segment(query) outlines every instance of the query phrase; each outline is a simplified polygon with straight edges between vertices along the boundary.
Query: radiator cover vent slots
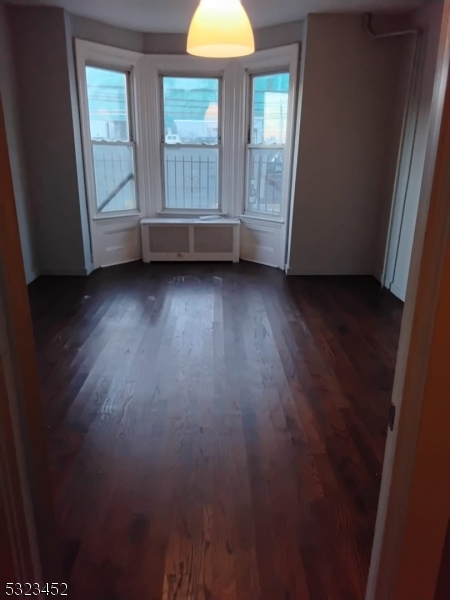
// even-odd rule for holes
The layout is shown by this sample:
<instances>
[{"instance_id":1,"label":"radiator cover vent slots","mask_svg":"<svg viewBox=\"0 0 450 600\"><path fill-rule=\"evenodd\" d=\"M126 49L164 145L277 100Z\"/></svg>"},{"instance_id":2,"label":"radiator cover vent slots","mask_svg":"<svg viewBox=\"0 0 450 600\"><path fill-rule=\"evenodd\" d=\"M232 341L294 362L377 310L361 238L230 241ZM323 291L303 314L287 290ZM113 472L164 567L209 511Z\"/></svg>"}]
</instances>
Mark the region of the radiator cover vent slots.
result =
<instances>
[{"instance_id":1,"label":"radiator cover vent slots","mask_svg":"<svg viewBox=\"0 0 450 600\"><path fill-rule=\"evenodd\" d=\"M203 227L194 226L194 252L199 253L206 253L210 252L215 253L233 253L233 227L215 227L201 226Z\"/></svg>"},{"instance_id":2,"label":"radiator cover vent slots","mask_svg":"<svg viewBox=\"0 0 450 600\"><path fill-rule=\"evenodd\" d=\"M188 219L174 219L159 217L161 218L145 218L141 220L143 262L160 261L227 261L238 262L239 258L240 232L240 221L226 218L206 221L198 218Z\"/></svg>"},{"instance_id":3,"label":"radiator cover vent slots","mask_svg":"<svg viewBox=\"0 0 450 600\"><path fill-rule=\"evenodd\" d=\"M189 253L189 227L158 226L151 229L149 240L150 253Z\"/></svg>"}]
</instances>

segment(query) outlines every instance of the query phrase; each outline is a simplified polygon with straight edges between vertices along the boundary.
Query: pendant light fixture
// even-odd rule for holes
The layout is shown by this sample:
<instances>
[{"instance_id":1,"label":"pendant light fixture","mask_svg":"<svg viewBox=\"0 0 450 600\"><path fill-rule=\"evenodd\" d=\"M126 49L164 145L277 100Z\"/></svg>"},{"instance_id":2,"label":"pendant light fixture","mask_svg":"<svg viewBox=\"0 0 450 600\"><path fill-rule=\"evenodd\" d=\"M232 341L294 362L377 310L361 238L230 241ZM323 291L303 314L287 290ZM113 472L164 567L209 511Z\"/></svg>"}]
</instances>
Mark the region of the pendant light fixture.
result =
<instances>
[{"instance_id":1,"label":"pendant light fixture","mask_svg":"<svg viewBox=\"0 0 450 600\"><path fill-rule=\"evenodd\" d=\"M201 0L191 22L187 42L187 53L198 56L216 58L223 58L243 56L251 54L255 51L252 27L246 12L239 0Z\"/></svg>"}]
</instances>

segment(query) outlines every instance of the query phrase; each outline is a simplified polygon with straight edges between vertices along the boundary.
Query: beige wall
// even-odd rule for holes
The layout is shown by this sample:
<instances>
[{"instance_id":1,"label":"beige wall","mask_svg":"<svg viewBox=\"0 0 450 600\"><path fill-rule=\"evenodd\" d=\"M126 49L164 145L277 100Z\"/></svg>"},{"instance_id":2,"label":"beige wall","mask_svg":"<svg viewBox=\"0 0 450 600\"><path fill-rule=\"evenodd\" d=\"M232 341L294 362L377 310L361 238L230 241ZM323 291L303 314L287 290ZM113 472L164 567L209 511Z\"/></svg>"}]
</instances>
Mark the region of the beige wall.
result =
<instances>
[{"instance_id":1,"label":"beige wall","mask_svg":"<svg viewBox=\"0 0 450 600\"><path fill-rule=\"evenodd\" d=\"M9 153L13 182L17 214L19 223L22 251L27 284L38 276L38 266L37 255L35 247L32 208L29 201L25 164L25 158L21 136L19 120L16 74L14 70L10 34L7 25L4 4L0 3L0 83L1 95L4 108Z\"/></svg>"},{"instance_id":2,"label":"beige wall","mask_svg":"<svg viewBox=\"0 0 450 600\"><path fill-rule=\"evenodd\" d=\"M40 273L81 275L90 272L91 264L86 203L83 174L81 170L81 147L76 98L72 43L65 13L62 9L56 8L8 6L7 11L8 22L11 28L13 54L18 84L18 103L26 165L26 177L30 197L34 210L33 214Z\"/></svg>"},{"instance_id":3,"label":"beige wall","mask_svg":"<svg viewBox=\"0 0 450 600\"><path fill-rule=\"evenodd\" d=\"M299 110L300 128L297 163L294 169L294 196L291 208L291 229L287 271L291 274L373 274L379 227L380 209L392 191L396 153L400 139L401 121L397 107L405 91L401 76L408 63L410 40L403 38L385 40L383 44L371 38L364 30L362 15L313 14L308 17L303 40ZM383 21L383 27L390 21L387 16Z\"/></svg>"},{"instance_id":4,"label":"beige wall","mask_svg":"<svg viewBox=\"0 0 450 600\"><path fill-rule=\"evenodd\" d=\"M106 24L102 22L79 16L68 14L71 24L71 31L73 37L115 47L119 47L125 49L140 52L144 52L144 34L142 33Z\"/></svg>"}]
</instances>

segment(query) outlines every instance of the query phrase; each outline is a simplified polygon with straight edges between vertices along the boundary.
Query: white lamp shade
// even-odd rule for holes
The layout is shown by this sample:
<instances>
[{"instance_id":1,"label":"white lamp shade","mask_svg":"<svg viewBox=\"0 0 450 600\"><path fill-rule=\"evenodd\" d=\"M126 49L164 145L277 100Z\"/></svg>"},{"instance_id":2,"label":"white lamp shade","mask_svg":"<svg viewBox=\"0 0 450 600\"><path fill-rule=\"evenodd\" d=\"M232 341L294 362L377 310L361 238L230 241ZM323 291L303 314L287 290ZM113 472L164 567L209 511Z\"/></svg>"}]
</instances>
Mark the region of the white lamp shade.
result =
<instances>
[{"instance_id":1,"label":"white lamp shade","mask_svg":"<svg viewBox=\"0 0 450 600\"><path fill-rule=\"evenodd\" d=\"M240 0L201 0L192 20L188 34L187 53L198 56L216 58L235 57L249 55L255 51L253 32L250 22Z\"/></svg>"}]
</instances>

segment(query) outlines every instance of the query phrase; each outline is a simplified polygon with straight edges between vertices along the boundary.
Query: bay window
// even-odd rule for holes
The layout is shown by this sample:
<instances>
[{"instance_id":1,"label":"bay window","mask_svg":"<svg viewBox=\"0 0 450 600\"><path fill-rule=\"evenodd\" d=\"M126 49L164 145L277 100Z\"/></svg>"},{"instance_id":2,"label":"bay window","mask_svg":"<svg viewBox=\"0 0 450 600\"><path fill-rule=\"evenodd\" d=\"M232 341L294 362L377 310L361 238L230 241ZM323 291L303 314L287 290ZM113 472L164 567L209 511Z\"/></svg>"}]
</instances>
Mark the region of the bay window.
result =
<instances>
[{"instance_id":1,"label":"bay window","mask_svg":"<svg viewBox=\"0 0 450 600\"><path fill-rule=\"evenodd\" d=\"M240 220L240 252L242 258L284 268L291 185L298 47L293 45L261 51L245 57L233 59L210 59L181 55L149 55L81 40L75 41L85 177L94 265L101 266L135 260L141 256L141 219L214 219L220 217Z\"/></svg>"}]
</instances>

